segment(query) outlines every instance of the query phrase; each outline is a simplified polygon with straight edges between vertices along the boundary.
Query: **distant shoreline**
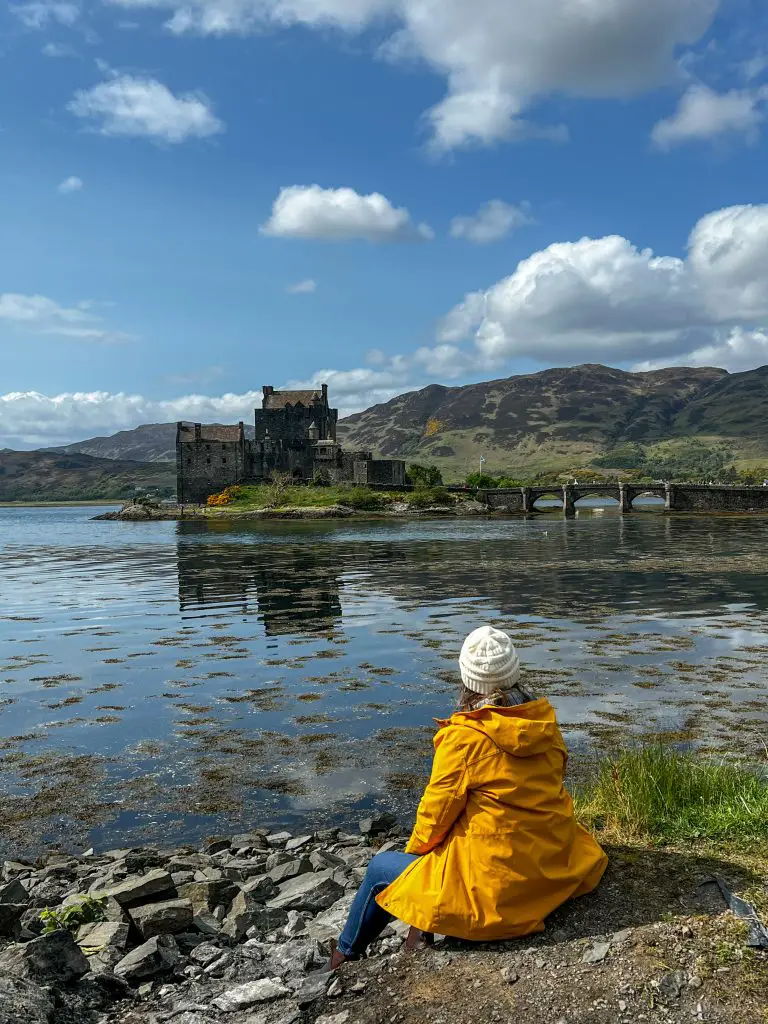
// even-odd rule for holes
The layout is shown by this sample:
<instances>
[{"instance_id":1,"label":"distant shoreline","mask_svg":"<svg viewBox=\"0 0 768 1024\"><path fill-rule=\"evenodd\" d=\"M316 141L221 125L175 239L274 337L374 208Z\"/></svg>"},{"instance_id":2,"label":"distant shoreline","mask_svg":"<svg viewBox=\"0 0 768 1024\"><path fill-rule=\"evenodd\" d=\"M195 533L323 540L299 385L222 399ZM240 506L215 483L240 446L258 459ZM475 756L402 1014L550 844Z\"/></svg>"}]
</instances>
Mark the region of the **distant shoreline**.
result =
<instances>
[{"instance_id":1,"label":"distant shoreline","mask_svg":"<svg viewBox=\"0 0 768 1024\"><path fill-rule=\"evenodd\" d=\"M8 502L0 501L0 508L46 507L96 507L106 505L117 505L121 506L125 504L125 499L104 499L100 500L84 500L62 501L28 501Z\"/></svg>"}]
</instances>

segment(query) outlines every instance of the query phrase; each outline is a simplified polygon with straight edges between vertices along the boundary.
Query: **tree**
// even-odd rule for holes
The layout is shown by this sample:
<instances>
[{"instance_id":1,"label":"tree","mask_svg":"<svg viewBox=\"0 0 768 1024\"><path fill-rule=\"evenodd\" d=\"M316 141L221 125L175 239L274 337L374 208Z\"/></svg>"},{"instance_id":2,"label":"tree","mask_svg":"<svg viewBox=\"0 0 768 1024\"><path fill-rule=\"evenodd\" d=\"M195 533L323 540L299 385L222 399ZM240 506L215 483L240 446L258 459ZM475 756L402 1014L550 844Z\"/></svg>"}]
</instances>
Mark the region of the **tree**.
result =
<instances>
[{"instance_id":1,"label":"tree","mask_svg":"<svg viewBox=\"0 0 768 1024\"><path fill-rule=\"evenodd\" d=\"M430 487L441 486L443 483L441 472L438 467L431 465L414 464L409 465L407 471L407 482L418 487Z\"/></svg>"}]
</instances>

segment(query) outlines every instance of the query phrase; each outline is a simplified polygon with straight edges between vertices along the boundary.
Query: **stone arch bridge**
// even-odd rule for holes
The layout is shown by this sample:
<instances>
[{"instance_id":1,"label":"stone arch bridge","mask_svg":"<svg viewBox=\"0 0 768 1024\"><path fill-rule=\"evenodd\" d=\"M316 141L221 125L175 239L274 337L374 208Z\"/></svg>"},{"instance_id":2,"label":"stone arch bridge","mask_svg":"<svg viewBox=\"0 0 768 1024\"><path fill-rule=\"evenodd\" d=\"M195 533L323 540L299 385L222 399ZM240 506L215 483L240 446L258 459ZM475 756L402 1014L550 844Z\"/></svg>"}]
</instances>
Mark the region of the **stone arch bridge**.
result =
<instances>
[{"instance_id":1,"label":"stone arch bridge","mask_svg":"<svg viewBox=\"0 0 768 1024\"><path fill-rule=\"evenodd\" d=\"M489 506L493 511L530 514L541 510L535 508L536 501L543 497L554 497L562 501L562 509L566 516L576 515L576 501L585 497L596 496L613 498L618 504L620 513L632 512L634 502L638 497L651 495L663 498L666 511L695 512L725 512L768 511L768 487L741 487L668 483L656 484L622 483L605 483L566 484L561 487L552 486L488 489L480 489L477 494L478 499Z\"/></svg>"}]
</instances>

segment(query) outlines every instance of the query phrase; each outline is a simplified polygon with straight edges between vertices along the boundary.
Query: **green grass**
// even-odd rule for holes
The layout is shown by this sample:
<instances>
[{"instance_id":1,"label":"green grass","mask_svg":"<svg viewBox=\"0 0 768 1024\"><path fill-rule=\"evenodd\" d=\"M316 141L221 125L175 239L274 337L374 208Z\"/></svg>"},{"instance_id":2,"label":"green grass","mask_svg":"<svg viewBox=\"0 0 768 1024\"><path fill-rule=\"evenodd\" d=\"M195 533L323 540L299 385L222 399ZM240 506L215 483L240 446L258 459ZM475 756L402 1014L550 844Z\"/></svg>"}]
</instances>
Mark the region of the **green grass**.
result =
<instances>
[{"instance_id":1,"label":"green grass","mask_svg":"<svg viewBox=\"0 0 768 1024\"><path fill-rule=\"evenodd\" d=\"M579 819L615 838L673 842L698 839L735 842L768 838L768 781L745 767L679 752L665 745L658 744L628 751L602 763L597 781L575 798L576 810Z\"/></svg>"},{"instance_id":2,"label":"green grass","mask_svg":"<svg viewBox=\"0 0 768 1024\"><path fill-rule=\"evenodd\" d=\"M277 498L275 489L271 484L260 485L243 485L239 489L237 498L228 505L219 507L223 510L244 511L252 509L298 507L326 507L341 505L361 511L374 511L383 509L395 501L403 501L418 508L451 501L449 494L441 488L420 488L410 492L387 492L375 491L365 487L333 486L288 486L282 490Z\"/></svg>"}]
</instances>

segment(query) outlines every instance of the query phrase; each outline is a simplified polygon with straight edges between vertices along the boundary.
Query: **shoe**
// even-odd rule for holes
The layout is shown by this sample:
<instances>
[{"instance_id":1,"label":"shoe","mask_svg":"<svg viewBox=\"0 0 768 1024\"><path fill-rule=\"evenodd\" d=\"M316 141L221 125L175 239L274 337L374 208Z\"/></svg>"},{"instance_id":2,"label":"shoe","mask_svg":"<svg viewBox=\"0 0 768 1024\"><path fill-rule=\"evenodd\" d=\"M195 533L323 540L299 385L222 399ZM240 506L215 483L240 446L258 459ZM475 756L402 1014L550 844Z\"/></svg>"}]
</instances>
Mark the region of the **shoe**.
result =
<instances>
[{"instance_id":1,"label":"shoe","mask_svg":"<svg viewBox=\"0 0 768 1024\"><path fill-rule=\"evenodd\" d=\"M434 934L422 931L411 925L405 941L404 949L409 952L424 948L434 946Z\"/></svg>"},{"instance_id":2,"label":"shoe","mask_svg":"<svg viewBox=\"0 0 768 1024\"><path fill-rule=\"evenodd\" d=\"M325 973L331 973L337 970L343 964L347 962L351 958L349 958L338 950L336 944L336 940L331 940L330 944L331 950L331 956L324 970Z\"/></svg>"}]
</instances>

